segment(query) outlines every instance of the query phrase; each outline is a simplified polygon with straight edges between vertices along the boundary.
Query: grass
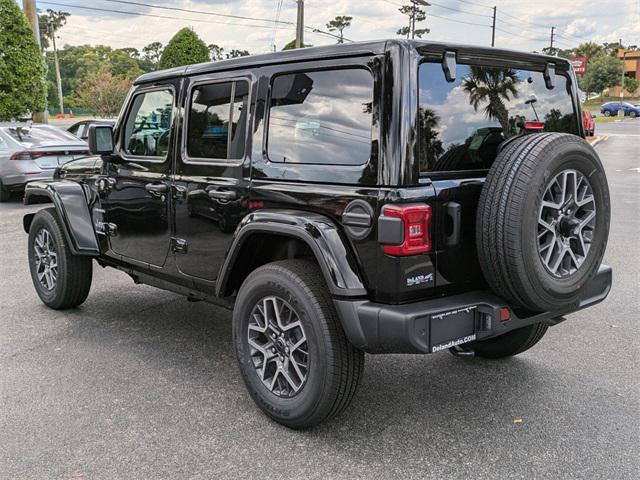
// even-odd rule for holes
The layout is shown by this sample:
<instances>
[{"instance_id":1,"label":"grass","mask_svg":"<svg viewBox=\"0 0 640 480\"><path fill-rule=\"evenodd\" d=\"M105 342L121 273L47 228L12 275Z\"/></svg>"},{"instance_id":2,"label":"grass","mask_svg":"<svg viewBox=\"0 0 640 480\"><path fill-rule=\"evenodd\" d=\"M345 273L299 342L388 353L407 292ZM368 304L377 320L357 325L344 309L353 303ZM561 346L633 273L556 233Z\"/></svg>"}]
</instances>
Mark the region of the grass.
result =
<instances>
[{"instance_id":1,"label":"grass","mask_svg":"<svg viewBox=\"0 0 640 480\"><path fill-rule=\"evenodd\" d=\"M620 118L616 116L606 117L602 116L598 116L593 119L595 123L603 123L614 122L620 119ZM627 118L629 117L624 117Z\"/></svg>"}]
</instances>

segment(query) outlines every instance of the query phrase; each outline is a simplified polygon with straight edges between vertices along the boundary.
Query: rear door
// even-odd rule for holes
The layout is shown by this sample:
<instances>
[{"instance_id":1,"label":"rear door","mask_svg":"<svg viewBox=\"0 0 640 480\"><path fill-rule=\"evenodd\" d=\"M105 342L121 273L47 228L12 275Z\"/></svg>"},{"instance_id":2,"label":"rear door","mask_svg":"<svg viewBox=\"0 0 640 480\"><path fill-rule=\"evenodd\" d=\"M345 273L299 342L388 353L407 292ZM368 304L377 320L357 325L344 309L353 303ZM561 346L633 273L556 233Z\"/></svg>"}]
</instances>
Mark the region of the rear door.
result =
<instances>
[{"instance_id":1,"label":"rear door","mask_svg":"<svg viewBox=\"0 0 640 480\"><path fill-rule=\"evenodd\" d=\"M547 88L544 78L545 63L526 65L520 62L518 69L494 60L477 63L473 58L459 57L454 82L446 82L439 56L432 61L426 59L419 65L419 108L418 112L420 176L431 180L436 191L436 201L434 210L435 242L437 253L437 273L436 282L439 290L450 292L470 290L483 287L484 283L477 257L476 244L476 215L479 197L488 171L497 155L499 145L506 139L540 130L532 130L536 125L546 131L555 131L579 134L578 117L572 100L570 74L556 69L554 89Z\"/></svg>"},{"instance_id":2,"label":"rear door","mask_svg":"<svg viewBox=\"0 0 640 480\"><path fill-rule=\"evenodd\" d=\"M211 74L190 79L185 100L185 122L179 158L177 162L173 182L175 213L175 233L172 243L178 268L182 273L200 281L215 281L236 227L248 210L250 151L248 139L252 95L251 91L255 82L249 72Z\"/></svg>"}]
</instances>

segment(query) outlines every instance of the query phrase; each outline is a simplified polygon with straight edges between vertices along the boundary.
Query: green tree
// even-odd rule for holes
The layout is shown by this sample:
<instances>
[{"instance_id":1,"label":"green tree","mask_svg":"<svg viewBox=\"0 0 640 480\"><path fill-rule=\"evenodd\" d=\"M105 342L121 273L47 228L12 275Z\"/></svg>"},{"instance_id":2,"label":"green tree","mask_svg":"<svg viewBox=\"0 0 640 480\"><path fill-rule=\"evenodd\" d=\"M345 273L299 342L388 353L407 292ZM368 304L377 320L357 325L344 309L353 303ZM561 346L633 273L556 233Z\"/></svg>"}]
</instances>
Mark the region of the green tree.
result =
<instances>
[{"instance_id":1,"label":"green tree","mask_svg":"<svg viewBox=\"0 0 640 480\"><path fill-rule=\"evenodd\" d=\"M101 71L91 75L83 82L79 86L77 90L77 104L87 109L93 114L103 117L113 117L117 115L131 86L131 80L123 77L114 76L109 71Z\"/></svg>"},{"instance_id":2,"label":"green tree","mask_svg":"<svg viewBox=\"0 0 640 480\"><path fill-rule=\"evenodd\" d=\"M624 84L625 90L633 94L637 91L640 85L639 81L637 79L629 77L625 77Z\"/></svg>"},{"instance_id":3,"label":"green tree","mask_svg":"<svg viewBox=\"0 0 640 480\"><path fill-rule=\"evenodd\" d=\"M206 48L208 48L210 56L210 60L213 61L219 61L224 59L224 48L215 44L211 44Z\"/></svg>"},{"instance_id":4,"label":"green tree","mask_svg":"<svg viewBox=\"0 0 640 480\"><path fill-rule=\"evenodd\" d=\"M227 59L240 57L247 56L251 55L249 51L245 50L232 49L232 50L226 53L226 57Z\"/></svg>"},{"instance_id":5,"label":"green tree","mask_svg":"<svg viewBox=\"0 0 640 480\"><path fill-rule=\"evenodd\" d=\"M512 96L517 98L517 85L519 81L516 71L510 68L506 68L471 66L470 74L462 80L463 90L469 94L469 100L475 111L478 111L480 105L486 103L483 111L487 118L497 120L500 124L506 137L510 136L511 131L509 124L508 110L504 102L510 100Z\"/></svg>"},{"instance_id":6,"label":"green tree","mask_svg":"<svg viewBox=\"0 0 640 480\"><path fill-rule=\"evenodd\" d=\"M588 63L590 59L591 59L596 57L604 53L603 47L594 42L584 42L578 46L575 50L575 54L578 56L582 56L586 58Z\"/></svg>"},{"instance_id":7,"label":"green tree","mask_svg":"<svg viewBox=\"0 0 640 480\"><path fill-rule=\"evenodd\" d=\"M344 38L343 31L351 26L351 20L354 18L350 16L336 16L333 20L329 21L326 26L331 31L338 31L339 33L338 43L344 43Z\"/></svg>"},{"instance_id":8,"label":"green tree","mask_svg":"<svg viewBox=\"0 0 640 480\"><path fill-rule=\"evenodd\" d=\"M282 50L283 51L296 49L296 41L295 39L285 44L285 45ZM306 48L311 47L314 45L310 44L302 44L304 45L300 48Z\"/></svg>"},{"instance_id":9,"label":"green tree","mask_svg":"<svg viewBox=\"0 0 640 480\"><path fill-rule=\"evenodd\" d=\"M398 35L404 36L408 39L417 37L421 39L423 35L430 33L430 29L426 28L420 29L415 29L415 24L426 20L426 12L414 4L402 6L399 10L401 13L409 17L409 25L405 27L400 28L397 32Z\"/></svg>"},{"instance_id":10,"label":"green tree","mask_svg":"<svg viewBox=\"0 0 640 480\"><path fill-rule=\"evenodd\" d=\"M149 71L157 69L159 64L163 49L163 44L160 42L153 42L143 47L142 51L141 68L146 71Z\"/></svg>"},{"instance_id":11,"label":"green tree","mask_svg":"<svg viewBox=\"0 0 640 480\"><path fill-rule=\"evenodd\" d=\"M209 51L206 45L192 29L185 27L176 33L164 49L160 58L159 67L163 69L204 62L209 61Z\"/></svg>"},{"instance_id":12,"label":"green tree","mask_svg":"<svg viewBox=\"0 0 640 480\"><path fill-rule=\"evenodd\" d=\"M586 73L580 78L579 83L580 88L587 93L594 92L600 93L605 89L619 84L622 73L622 63L618 58L605 55L600 55L591 60L587 67Z\"/></svg>"},{"instance_id":13,"label":"green tree","mask_svg":"<svg viewBox=\"0 0 640 480\"><path fill-rule=\"evenodd\" d=\"M45 78L45 67L37 40L26 18L14 0L0 0L0 119L9 119L29 112L42 111L46 105Z\"/></svg>"}]
</instances>

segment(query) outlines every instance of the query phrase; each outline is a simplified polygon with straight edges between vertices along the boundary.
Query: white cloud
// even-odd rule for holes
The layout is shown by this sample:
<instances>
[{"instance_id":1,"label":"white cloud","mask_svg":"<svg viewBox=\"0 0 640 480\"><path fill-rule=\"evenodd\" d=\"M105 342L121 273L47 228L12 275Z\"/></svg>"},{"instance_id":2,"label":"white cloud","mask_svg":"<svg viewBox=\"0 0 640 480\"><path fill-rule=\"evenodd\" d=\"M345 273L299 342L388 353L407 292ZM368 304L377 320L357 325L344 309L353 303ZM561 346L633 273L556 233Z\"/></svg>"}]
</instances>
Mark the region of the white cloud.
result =
<instances>
[{"instance_id":1,"label":"white cloud","mask_svg":"<svg viewBox=\"0 0 640 480\"><path fill-rule=\"evenodd\" d=\"M159 9L94 0L76 4L80 6L151 14L169 18L144 17L86 10L69 7L59 7L40 2L38 7L62 9L72 13L67 25L59 32L61 44L103 44L118 48L130 46L139 48L154 41L165 43L182 27L190 26L208 43L216 43L228 49L246 49L255 53L271 51L274 40L278 49L295 37L295 31L292 24L279 26L276 31L272 23L237 19ZM614 41L621 36L626 43L640 44L640 2L634 0L612 0L560 2L556 0L542 0L515 3L509 0L497 0L498 16L496 39L496 46L526 50L540 50L548 44L551 25L556 27L558 47L569 48L591 38L601 41ZM397 29L407 23L407 18L398 12L398 5L404 0L395 0L391 3L383 0L360 1L338 0L327 2L308 0L305 4L305 25L326 30L326 23L336 15L353 15L352 27L345 31L345 37L355 40L366 40L394 37ZM428 8L428 13L444 18L429 16L425 25L432 30L424 39L483 45L489 45L491 37L491 9L458 2L443 2L442 4L462 11L451 11L435 5ZM144 3L267 19L275 19L277 0L145 0ZM280 20L288 22L296 22L296 4L291 0L284 0ZM336 39L311 32L305 32L305 42L320 45L334 43ZM450 20L476 23L482 26L457 23Z\"/></svg>"}]
</instances>

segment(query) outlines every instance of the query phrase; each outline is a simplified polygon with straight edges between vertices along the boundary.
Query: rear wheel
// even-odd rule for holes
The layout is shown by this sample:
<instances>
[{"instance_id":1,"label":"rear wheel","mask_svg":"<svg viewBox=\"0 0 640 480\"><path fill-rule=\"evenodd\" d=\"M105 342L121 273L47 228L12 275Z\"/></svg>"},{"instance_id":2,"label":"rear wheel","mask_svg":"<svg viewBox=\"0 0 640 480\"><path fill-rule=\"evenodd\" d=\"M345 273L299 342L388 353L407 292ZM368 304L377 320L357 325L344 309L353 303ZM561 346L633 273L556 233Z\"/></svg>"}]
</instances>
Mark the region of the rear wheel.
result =
<instances>
[{"instance_id":1,"label":"rear wheel","mask_svg":"<svg viewBox=\"0 0 640 480\"><path fill-rule=\"evenodd\" d=\"M64 309L76 307L86 300L91 286L92 276L92 258L73 255L68 247L61 224L55 209L51 208L39 211L35 216L29 229L28 252L29 263L32 280L37 293L42 301L52 309Z\"/></svg>"},{"instance_id":2,"label":"rear wheel","mask_svg":"<svg viewBox=\"0 0 640 480\"><path fill-rule=\"evenodd\" d=\"M364 363L364 354L349 343L343 331L319 269L315 264L304 260L286 260L265 265L252 272L240 288L233 316L233 331L235 351L244 381L252 398L262 411L276 421L291 428L306 428L314 426L342 412L351 402L358 386Z\"/></svg>"},{"instance_id":3,"label":"rear wheel","mask_svg":"<svg viewBox=\"0 0 640 480\"><path fill-rule=\"evenodd\" d=\"M630 111L630 114L629 112L630 117L635 118L637 115L638 114L634 111Z\"/></svg>"}]
</instances>

